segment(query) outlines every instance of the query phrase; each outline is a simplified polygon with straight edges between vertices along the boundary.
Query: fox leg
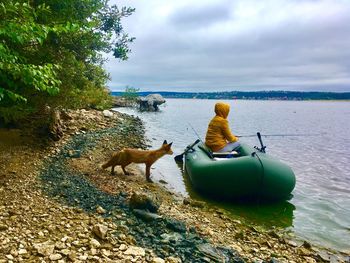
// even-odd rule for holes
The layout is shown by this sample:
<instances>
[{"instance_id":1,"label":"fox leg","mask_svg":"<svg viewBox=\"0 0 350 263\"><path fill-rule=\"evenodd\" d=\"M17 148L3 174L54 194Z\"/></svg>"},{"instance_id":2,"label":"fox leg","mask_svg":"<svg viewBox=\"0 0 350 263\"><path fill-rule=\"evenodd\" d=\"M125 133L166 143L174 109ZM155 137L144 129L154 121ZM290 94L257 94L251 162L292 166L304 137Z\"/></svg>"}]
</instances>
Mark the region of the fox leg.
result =
<instances>
[{"instance_id":1,"label":"fox leg","mask_svg":"<svg viewBox=\"0 0 350 263\"><path fill-rule=\"evenodd\" d=\"M111 174L114 175L115 175L115 170L114 172L115 166L112 166L111 170Z\"/></svg>"},{"instance_id":2,"label":"fox leg","mask_svg":"<svg viewBox=\"0 0 350 263\"><path fill-rule=\"evenodd\" d=\"M146 180L149 182L153 182L150 178L150 172L151 164L146 164L146 175L145 173L146 177Z\"/></svg>"},{"instance_id":3,"label":"fox leg","mask_svg":"<svg viewBox=\"0 0 350 263\"><path fill-rule=\"evenodd\" d=\"M121 165L121 167L125 175L130 175L130 173L125 170L125 167L131 163L128 163L126 164Z\"/></svg>"}]
</instances>

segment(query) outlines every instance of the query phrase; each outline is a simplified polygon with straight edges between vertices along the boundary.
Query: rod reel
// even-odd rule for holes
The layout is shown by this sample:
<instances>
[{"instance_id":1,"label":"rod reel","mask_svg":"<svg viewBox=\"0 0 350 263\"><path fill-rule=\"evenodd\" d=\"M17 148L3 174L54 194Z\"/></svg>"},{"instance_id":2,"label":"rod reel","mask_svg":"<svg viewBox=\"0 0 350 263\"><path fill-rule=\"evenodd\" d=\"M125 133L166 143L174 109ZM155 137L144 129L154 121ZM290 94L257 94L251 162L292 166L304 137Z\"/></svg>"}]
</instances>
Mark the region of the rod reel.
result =
<instances>
[{"instance_id":1,"label":"rod reel","mask_svg":"<svg viewBox=\"0 0 350 263\"><path fill-rule=\"evenodd\" d=\"M256 146L253 147L259 151L259 152L266 153L266 147L263 143L262 138L260 132L257 132L257 136L259 140L261 148L260 146L260 148Z\"/></svg>"}]
</instances>

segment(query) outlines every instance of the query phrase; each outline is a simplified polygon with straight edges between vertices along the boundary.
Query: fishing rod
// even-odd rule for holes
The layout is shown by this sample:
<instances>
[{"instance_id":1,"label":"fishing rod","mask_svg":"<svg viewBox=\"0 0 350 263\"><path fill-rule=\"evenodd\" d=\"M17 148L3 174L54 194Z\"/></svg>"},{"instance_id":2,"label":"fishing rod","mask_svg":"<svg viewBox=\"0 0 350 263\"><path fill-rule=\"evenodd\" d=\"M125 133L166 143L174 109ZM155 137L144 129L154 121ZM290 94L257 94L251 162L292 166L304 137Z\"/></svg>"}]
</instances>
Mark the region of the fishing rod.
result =
<instances>
[{"instance_id":1,"label":"fishing rod","mask_svg":"<svg viewBox=\"0 0 350 263\"><path fill-rule=\"evenodd\" d=\"M320 136L326 134L324 133L322 134L260 134L262 138L263 137L292 137L305 136L303 137L312 136ZM243 137L256 137L257 135L255 134L253 135L237 135L235 136L240 138Z\"/></svg>"},{"instance_id":2,"label":"fishing rod","mask_svg":"<svg viewBox=\"0 0 350 263\"><path fill-rule=\"evenodd\" d=\"M198 133L197 132L189 122L188 124L191 128L200 141L200 142L204 143L203 142L200 137Z\"/></svg>"},{"instance_id":3,"label":"fishing rod","mask_svg":"<svg viewBox=\"0 0 350 263\"><path fill-rule=\"evenodd\" d=\"M177 162L183 162L183 158L184 154L185 154L189 151L197 144L200 142L203 144L204 144L196 130L194 129L190 123L187 124L191 127L191 128L195 134L198 138L194 143L186 147L186 148L182 154L181 152L181 154L174 157L174 160Z\"/></svg>"}]
</instances>

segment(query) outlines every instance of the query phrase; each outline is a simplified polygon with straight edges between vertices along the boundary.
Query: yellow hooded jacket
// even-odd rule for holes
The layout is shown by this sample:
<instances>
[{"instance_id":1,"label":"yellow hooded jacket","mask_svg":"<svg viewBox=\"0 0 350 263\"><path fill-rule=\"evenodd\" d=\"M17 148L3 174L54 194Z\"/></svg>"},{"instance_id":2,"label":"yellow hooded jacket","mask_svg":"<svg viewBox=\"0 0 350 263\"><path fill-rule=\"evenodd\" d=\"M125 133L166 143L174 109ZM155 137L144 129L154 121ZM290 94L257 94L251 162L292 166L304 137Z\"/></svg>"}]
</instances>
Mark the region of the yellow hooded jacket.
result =
<instances>
[{"instance_id":1,"label":"yellow hooded jacket","mask_svg":"<svg viewBox=\"0 0 350 263\"><path fill-rule=\"evenodd\" d=\"M227 117L229 113L230 109L230 105L222 102L218 102L215 106L215 111L216 115L209 123L205 141L205 144L214 151L218 151L224 147L225 147L228 142L235 142L239 139L231 133Z\"/></svg>"}]
</instances>

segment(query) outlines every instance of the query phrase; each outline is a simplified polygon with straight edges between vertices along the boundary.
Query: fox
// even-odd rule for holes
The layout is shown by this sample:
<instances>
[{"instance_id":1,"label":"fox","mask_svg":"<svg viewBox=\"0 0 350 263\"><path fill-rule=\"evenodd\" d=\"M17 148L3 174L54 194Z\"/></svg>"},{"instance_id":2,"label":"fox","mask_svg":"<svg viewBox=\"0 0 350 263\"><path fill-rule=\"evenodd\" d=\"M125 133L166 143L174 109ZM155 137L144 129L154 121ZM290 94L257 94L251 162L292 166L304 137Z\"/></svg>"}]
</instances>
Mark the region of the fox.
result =
<instances>
[{"instance_id":1,"label":"fox","mask_svg":"<svg viewBox=\"0 0 350 263\"><path fill-rule=\"evenodd\" d=\"M125 175L131 174L125 170L126 166L132 163L144 163L146 166L145 174L147 182L152 182L150 175L150 169L153 164L159 159L165 155L172 155L173 153L171 148L172 142L168 144L165 139L160 148L155 150L140 150L136 149L126 148L120 151L113 153L112 156L106 163L102 164L102 168L105 169L112 166L111 173L113 175L115 174L114 170L115 166L120 165Z\"/></svg>"}]
</instances>

